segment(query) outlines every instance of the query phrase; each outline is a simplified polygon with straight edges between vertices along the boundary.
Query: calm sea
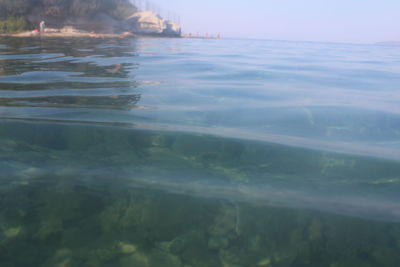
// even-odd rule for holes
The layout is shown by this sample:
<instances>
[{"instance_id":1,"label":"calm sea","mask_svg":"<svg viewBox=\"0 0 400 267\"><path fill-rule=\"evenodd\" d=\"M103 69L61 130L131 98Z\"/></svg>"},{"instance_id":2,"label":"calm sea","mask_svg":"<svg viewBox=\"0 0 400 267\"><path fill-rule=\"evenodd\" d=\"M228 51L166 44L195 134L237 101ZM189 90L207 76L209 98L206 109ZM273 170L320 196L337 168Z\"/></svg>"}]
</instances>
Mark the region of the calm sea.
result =
<instances>
[{"instance_id":1,"label":"calm sea","mask_svg":"<svg viewBox=\"0 0 400 267\"><path fill-rule=\"evenodd\" d=\"M1 38L0 43L0 267L98 267L255 267L259 266L280 267L399 267L400 260L400 47L256 40L143 39L27 39Z\"/></svg>"}]
</instances>

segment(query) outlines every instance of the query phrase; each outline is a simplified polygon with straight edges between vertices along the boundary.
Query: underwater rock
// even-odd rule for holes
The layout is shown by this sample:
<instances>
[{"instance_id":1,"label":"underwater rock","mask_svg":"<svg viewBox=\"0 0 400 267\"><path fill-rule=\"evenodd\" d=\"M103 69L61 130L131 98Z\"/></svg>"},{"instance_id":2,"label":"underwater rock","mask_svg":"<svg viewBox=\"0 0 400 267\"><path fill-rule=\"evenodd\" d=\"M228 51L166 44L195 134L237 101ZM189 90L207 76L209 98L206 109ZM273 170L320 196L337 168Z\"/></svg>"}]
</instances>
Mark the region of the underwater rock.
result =
<instances>
[{"instance_id":1,"label":"underwater rock","mask_svg":"<svg viewBox=\"0 0 400 267\"><path fill-rule=\"evenodd\" d=\"M41 169L34 167L30 167L22 171L18 174L18 177L22 180L21 183L26 184L30 183L29 182L29 180L40 177L42 174L43 176L43 172Z\"/></svg>"},{"instance_id":2,"label":"underwater rock","mask_svg":"<svg viewBox=\"0 0 400 267\"><path fill-rule=\"evenodd\" d=\"M118 242L117 247L118 247L118 251L123 254L132 254L136 252L137 250L137 246L135 245L123 242Z\"/></svg>"},{"instance_id":3,"label":"underwater rock","mask_svg":"<svg viewBox=\"0 0 400 267\"><path fill-rule=\"evenodd\" d=\"M128 193L124 192L120 192L118 196L105 202L109 204L105 208L99 215L100 222L104 232L107 232L117 230L121 232L126 232L139 226L143 225L150 226L151 224L147 225L146 221L149 215L148 213L152 213L153 205L152 201L151 196L145 196L141 194Z\"/></svg>"},{"instance_id":4,"label":"underwater rock","mask_svg":"<svg viewBox=\"0 0 400 267\"><path fill-rule=\"evenodd\" d=\"M70 259L69 258L65 259L59 263L54 266L56 267L72 267L76 264Z\"/></svg>"},{"instance_id":5,"label":"underwater rock","mask_svg":"<svg viewBox=\"0 0 400 267\"><path fill-rule=\"evenodd\" d=\"M118 257L119 253L114 245L110 247L104 247L91 249L85 248L80 251L82 259L86 261L86 265L84 266L91 266L95 267L104 265L107 262L111 261L116 258Z\"/></svg>"},{"instance_id":6,"label":"underwater rock","mask_svg":"<svg viewBox=\"0 0 400 267\"><path fill-rule=\"evenodd\" d=\"M45 191L40 193L38 201L41 205L38 211L38 218L40 222L40 225L35 236L40 239L45 239L49 236L56 233L60 233L63 229L64 221L68 221L73 220L82 216L82 207L85 202L79 194L75 194L71 192L65 192L59 193L47 192Z\"/></svg>"},{"instance_id":7,"label":"underwater rock","mask_svg":"<svg viewBox=\"0 0 400 267\"><path fill-rule=\"evenodd\" d=\"M210 250L207 243L206 234L199 229L187 233L179 238L180 239L178 247L179 253L180 258L181 257L182 261L193 266L197 266L212 267L219 266L218 254L214 250ZM174 245L171 246L171 251L174 251Z\"/></svg>"},{"instance_id":8,"label":"underwater rock","mask_svg":"<svg viewBox=\"0 0 400 267\"><path fill-rule=\"evenodd\" d=\"M220 261L222 266L227 267L243 267L239 264L240 262L240 256L236 253L234 251L228 250L222 249L224 250L220 250L219 255Z\"/></svg>"},{"instance_id":9,"label":"underwater rock","mask_svg":"<svg viewBox=\"0 0 400 267\"><path fill-rule=\"evenodd\" d=\"M240 235L239 225L240 221L239 214L239 209L237 205L226 205L228 204L222 206L218 214L215 218L214 224L210 227L209 231L210 237L208 244L210 248L215 249L219 249L226 248L229 244L230 241L236 238Z\"/></svg>"},{"instance_id":10,"label":"underwater rock","mask_svg":"<svg viewBox=\"0 0 400 267\"><path fill-rule=\"evenodd\" d=\"M272 262L271 258L269 257L262 259L256 264L259 266L270 266Z\"/></svg>"},{"instance_id":11,"label":"underwater rock","mask_svg":"<svg viewBox=\"0 0 400 267\"><path fill-rule=\"evenodd\" d=\"M71 258L73 253L70 249L64 248L63 248L56 251L53 256L46 261L45 266L52 267L52 266L57 267L73 267L74 265L74 263Z\"/></svg>"},{"instance_id":12,"label":"underwater rock","mask_svg":"<svg viewBox=\"0 0 400 267\"><path fill-rule=\"evenodd\" d=\"M8 228L3 230L3 235L8 239L10 239L16 237L21 233L22 229L22 227L20 226L16 226L18 227L14 227Z\"/></svg>"},{"instance_id":13,"label":"underwater rock","mask_svg":"<svg viewBox=\"0 0 400 267\"><path fill-rule=\"evenodd\" d=\"M196 242L196 239L200 239L202 241L204 240L202 235L201 234L192 232L194 233L188 233L181 235L177 236L176 238L169 242L161 242L160 244L161 248L174 254L180 254L192 241Z\"/></svg>"},{"instance_id":14,"label":"underwater rock","mask_svg":"<svg viewBox=\"0 0 400 267\"><path fill-rule=\"evenodd\" d=\"M309 225L308 232L308 236L311 241L314 241L322 238L323 236L323 226L322 221L318 218L313 218L310 224Z\"/></svg>"},{"instance_id":15,"label":"underwater rock","mask_svg":"<svg viewBox=\"0 0 400 267\"><path fill-rule=\"evenodd\" d=\"M131 267L135 266L146 267L154 267L149 265L149 257L145 254L141 252L137 252L129 256L125 256L120 258L119 261L119 265L117 266L124 267Z\"/></svg>"},{"instance_id":16,"label":"underwater rock","mask_svg":"<svg viewBox=\"0 0 400 267\"><path fill-rule=\"evenodd\" d=\"M45 239L51 235L57 233L61 233L63 229L63 225L62 220L56 217L52 217L54 218L46 218L46 220L41 223L40 227L35 236L37 238L41 239Z\"/></svg>"},{"instance_id":17,"label":"underwater rock","mask_svg":"<svg viewBox=\"0 0 400 267\"><path fill-rule=\"evenodd\" d=\"M230 239L226 237L215 236L217 237L211 237L208 242L208 247L211 249L219 249L228 247Z\"/></svg>"},{"instance_id":18,"label":"underwater rock","mask_svg":"<svg viewBox=\"0 0 400 267\"><path fill-rule=\"evenodd\" d=\"M19 190L10 192L7 190L4 191L0 190L0 239L8 240L16 238L24 238L29 231L26 225L25 221L27 212L27 208L29 204L32 200L25 194L26 188L18 186L16 186Z\"/></svg>"},{"instance_id":19,"label":"underwater rock","mask_svg":"<svg viewBox=\"0 0 400 267\"><path fill-rule=\"evenodd\" d=\"M1 151L5 150L6 151L14 151L18 146L20 144L16 142L18 141L11 139L4 139L0 141L1 147Z\"/></svg>"},{"instance_id":20,"label":"underwater rock","mask_svg":"<svg viewBox=\"0 0 400 267\"><path fill-rule=\"evenodd\" d=\"M161 267L178 267L182 266L181 260L175 255L162 251L158 250L154 250L149 256L149 266L152 267L160 266Z\"/></svg>"}]
</instances>

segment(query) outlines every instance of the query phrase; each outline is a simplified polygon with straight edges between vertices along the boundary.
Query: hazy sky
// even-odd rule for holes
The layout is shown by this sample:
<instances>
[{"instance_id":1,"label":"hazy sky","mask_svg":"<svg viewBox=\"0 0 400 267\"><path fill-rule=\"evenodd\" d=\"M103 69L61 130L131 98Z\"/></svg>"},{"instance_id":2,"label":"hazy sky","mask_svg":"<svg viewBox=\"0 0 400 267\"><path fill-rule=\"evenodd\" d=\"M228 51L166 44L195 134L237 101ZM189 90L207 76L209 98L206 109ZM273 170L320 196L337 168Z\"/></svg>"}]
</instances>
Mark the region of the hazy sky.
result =
<instances>
[{"instance_id":1,"label":"hazy sky","mask_svg":"<svg viewBox=\"0 0 400 267\"><path fill-rule=\"evenodd\" d=\"M166 17L166 10L170 10L180 15L180 19L184 32L216 33L220 32L224 37L237 37L271 39L288 40L297 40L365 43L392 40L400 40L400 0L153 0L151 1L164 9L163 13Z\"/></svg>"}]
</instances>

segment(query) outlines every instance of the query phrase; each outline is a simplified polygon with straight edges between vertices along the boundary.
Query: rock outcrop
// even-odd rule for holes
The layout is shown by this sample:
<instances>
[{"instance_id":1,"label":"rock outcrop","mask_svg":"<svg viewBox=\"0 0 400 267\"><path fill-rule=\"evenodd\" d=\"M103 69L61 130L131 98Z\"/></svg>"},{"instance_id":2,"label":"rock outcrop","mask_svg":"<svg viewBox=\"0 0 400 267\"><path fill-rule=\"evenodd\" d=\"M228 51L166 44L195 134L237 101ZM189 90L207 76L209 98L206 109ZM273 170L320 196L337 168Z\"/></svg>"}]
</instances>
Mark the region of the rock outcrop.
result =
<instances>
[{"instance_id":1,"label":"rock outcrop","mask_svg":"<svg viewBox=\"0 0 400 267\"><path fill-rule=\"evenodd\" d=\"M131 15L126 21L127 27L134 31L134 33L148 35L174 36L178 37L181 36L181 28L179 24L164 19L155 13L150 11L139 11Z\"/></svg>"},{"instance_id":2,"label":"rock outcrop","mask_svg":"<svg viewBox=\"0 0 400 267\"><path fill-rule=\"evenodd\" d=\"M170 36L181 36L181 26L179 24L172 21L166 21L166 29L164 30L164 34Z\"/></svg>"}]
</instances>

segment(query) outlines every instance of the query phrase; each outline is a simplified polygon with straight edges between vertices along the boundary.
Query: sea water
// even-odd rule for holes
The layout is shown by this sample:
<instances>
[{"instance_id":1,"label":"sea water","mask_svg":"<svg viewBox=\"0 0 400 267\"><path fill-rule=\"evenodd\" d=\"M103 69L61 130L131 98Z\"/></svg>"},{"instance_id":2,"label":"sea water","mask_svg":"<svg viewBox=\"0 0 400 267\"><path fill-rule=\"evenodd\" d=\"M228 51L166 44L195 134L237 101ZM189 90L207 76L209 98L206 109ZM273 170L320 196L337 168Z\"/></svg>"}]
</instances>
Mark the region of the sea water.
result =
<instances>
[{"instance_id":1,"label":"sea water","mask_svg":"<svg viewBox=\"0 0 400 267\"><path fill-rule=\"evenodd\" d=\"M146 39L26 39L2 38L0 42L0 267L44 266L69 267L79 266L168 267L324 266L329 267L380 266L400 266L400 51L398 47L256 40Z\"/></svg>"}]
</instances>

